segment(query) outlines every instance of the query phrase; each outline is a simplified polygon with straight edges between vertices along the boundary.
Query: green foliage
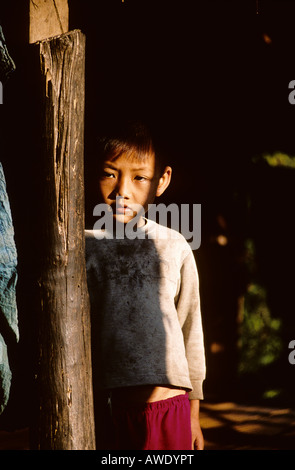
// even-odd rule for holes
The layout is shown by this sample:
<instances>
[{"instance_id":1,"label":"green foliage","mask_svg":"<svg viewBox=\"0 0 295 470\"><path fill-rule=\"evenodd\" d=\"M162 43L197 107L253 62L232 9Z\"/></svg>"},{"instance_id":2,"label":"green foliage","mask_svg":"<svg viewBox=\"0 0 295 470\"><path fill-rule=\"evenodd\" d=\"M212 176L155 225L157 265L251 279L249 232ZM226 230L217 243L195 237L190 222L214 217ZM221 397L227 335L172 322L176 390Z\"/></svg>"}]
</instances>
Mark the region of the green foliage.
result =
<instances>
[{"instance_id":1,"label":"green foliage","mask_svg":"<svg viewBox=\"0 0 295 470\"><path fill-rule=\"evenodd\" d=\"M245 296L244 305L243 320L241 328L240 343L239 345L241 356L240 356L239 371L241 373L257 372L262 367L269 365L279 358L282 347L282 342L280 336L281 320L277 318L273 318L267 304L267 298L265 289L258 284L253 283L248 286Z\"/></svg>"},{"instance_id":2,"label":"green foliage","mask_svg":"<svg viewBox=\"0 0 295 470\"><path fill-rule=\"evenodd\" d=\"M273 399L279 397L281 395L282 391L281 389L268 389L270 390L266 390L263 394L263 398L266 399Z\"/></svg>"},{"instance_id":3,"label":"green foliage","mask_svg":"<svg viewBox=\"0 0 295 470\"><path fill-rule=\"evenodd\" d=\"M261 157L257 157L253 159L254 163L256 163L262 160L263 160L268 163L269 166L274 167L280 167L292 169L295 169L295 158L294 156L290 156L281 152L275 152L274 154L270 155L266 154Z\"/></svg>"}]
</instances>

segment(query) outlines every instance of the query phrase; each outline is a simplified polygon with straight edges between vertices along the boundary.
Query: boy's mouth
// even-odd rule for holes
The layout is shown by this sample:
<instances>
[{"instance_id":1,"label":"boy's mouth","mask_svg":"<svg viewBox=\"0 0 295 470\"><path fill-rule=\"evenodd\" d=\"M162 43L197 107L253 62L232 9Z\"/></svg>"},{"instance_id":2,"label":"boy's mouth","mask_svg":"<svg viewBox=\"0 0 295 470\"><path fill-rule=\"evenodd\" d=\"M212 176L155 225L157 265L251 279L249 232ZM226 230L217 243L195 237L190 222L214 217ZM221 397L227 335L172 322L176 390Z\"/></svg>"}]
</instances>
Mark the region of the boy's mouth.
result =
<instances>
[{"instance_id":1,"label":"boy's mouth","mask_svg":"<svg viewBox=\"0 0 295 470\"><path fill-rule=\"evenodd\" d=\"M126 206L117 206L115 212L116 214L133 215L134 212L133 211L130 207Z\"/></svg>"},{"instance_id":2,"label":"boy's mouth","mask_svg":"<svg viewBox=\"0 0 295 470\"><path fill-rule=\"evenodd\" d=\"M118 198L110 205L112 210L113 215L119 215L133 218L144 214L144 209L141 205L136 203L132 203L131 205L126 204L123 198Z\"/></svg>"},{"instance_id":3,"label":"boy's mouth","mask_svg":"<svg viewBox=\"0 0 295 470\"><path fill-rule=\"evenodd\" d=\"M125 204L121 204L115 203L116 204L112 204L113 213L115 214L132 215L134 214L134 212L132 208Z\"/></svg>"}]
</instances>

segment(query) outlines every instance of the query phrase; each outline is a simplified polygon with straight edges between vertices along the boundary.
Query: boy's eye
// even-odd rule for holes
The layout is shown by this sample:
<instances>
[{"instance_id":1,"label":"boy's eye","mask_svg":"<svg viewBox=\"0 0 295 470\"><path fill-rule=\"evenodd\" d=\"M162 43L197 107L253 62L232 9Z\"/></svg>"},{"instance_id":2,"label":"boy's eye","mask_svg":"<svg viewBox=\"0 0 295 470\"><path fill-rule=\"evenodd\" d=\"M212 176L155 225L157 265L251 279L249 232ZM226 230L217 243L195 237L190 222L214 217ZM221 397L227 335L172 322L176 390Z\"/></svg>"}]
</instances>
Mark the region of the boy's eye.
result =
<instances>
[{"instance_id":1,"label":"boy's eye","mask_svg":"<svg viewBox=\"0 0 295 470\"><path fill-rule=\"evenodd\" d=\"M147 178L142 176L137 176L136 175L135 180L139 181L143 181L147 180Z\"/></svg>"},{"instance_id":2,"label":"boy's eye","mask_svg":"<svg viewBox=\"0 0 295 470\"><path fill-rule=\"evenodd\" d=\"M116 176L112 173L105 171L103 171L103 177L110 178L112 178Z\"/></svg>"}]
</instances>

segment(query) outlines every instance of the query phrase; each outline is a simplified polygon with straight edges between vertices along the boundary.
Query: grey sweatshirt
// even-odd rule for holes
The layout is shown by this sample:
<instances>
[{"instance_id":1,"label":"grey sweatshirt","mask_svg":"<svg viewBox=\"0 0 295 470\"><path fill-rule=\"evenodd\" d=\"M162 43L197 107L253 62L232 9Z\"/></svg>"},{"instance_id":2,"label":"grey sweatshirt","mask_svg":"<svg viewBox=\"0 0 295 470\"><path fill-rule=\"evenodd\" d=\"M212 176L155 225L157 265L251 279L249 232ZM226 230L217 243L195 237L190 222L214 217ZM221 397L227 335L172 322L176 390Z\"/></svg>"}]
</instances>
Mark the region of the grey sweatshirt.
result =
<instances>
[{"instance_id":1,"label":"grey sweatshirt","mask_svg":"<svg viewBox=\"0 0 295 470\"><path fill-rule=\"evenodd\" d=\"M202 384L205 377L205 363L197 268L191 248L182 235L175 231L146 219L146 225L136 233L138 238L132 240L128 238L120 239L112 238L108 232L102 230L86 231L86 265L92 316L92 333L95 353L94 362L99 369L99 381L102 388L110 389L120 387L152 384L162 386L171 385L188 389L190 399L203 399Z\"/></svg>"}]
</instances>

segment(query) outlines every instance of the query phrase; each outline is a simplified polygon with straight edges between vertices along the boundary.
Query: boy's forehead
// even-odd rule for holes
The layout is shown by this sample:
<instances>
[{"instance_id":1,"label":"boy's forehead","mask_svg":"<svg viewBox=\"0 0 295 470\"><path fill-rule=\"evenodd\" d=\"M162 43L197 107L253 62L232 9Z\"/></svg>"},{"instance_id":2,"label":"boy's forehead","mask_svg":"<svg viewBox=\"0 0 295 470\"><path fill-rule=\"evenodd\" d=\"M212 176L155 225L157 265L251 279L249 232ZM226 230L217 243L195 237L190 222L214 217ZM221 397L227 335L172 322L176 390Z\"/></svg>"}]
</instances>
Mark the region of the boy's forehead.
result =
<instances>
[{"instance_id":1,"label":"boy's forehead","mask_svg":"<svg viewBox=\"0 0 295 470\"><path fill-rule=\"evenodd\" d=\"M117 164L123 161L127 164L129 168L136 169L142 169L153 168L154 170L155 164L155 155L148 153L143 155L136 152L128 153L124 152L118 155L108 155L106 158L104 163L108 163Z\"/></svg>"}]
</instances>

